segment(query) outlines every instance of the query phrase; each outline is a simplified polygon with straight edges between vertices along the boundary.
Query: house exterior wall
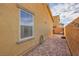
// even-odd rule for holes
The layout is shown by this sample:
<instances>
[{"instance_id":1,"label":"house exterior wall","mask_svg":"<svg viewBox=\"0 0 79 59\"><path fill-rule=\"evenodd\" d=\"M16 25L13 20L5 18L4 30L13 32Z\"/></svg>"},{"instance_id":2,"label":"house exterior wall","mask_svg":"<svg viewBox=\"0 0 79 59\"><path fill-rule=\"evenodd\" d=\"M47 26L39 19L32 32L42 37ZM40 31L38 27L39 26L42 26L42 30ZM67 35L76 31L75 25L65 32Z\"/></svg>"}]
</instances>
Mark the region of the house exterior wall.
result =
<instances>
[{"instance_id":1,"label":"house exterior wall","mask_svg":"<svg viewBox=\"0 0 79 59\"><path fill-rule=\"evenodd\" d=\"M53 23L54 21L53 26L59 26L60 24L59 25L60 19L60 17L58 16L53 16Z\"/></svg>"},{"instance_id":2,"label":"house exterior wall","mask_svg":"<svg viewBox=\"0 0 79 59\"><path fill-rule=\"evenodd\" d=\"M42 34L44 36L44 38L48 38L47 37L52 35L52 25L53 27L52 23L52 19L48 10L47 4L0 4L0 28L1 26L0 31L0 55L22 55L25 51L25 53L32 49L33 48L38 45L40 40L39 39ZM19 10L20 8L24 8L24 9L28 10L34 14L34 38L31 39L24 42L18 44L17 42L19 39L19 34L20 36L19 31Z\"/></svg>"},{"instance_id":3,"label":"house exterior wall","mask_svg":"<svg viewBox=\"0 0 79 59\"><path fill-rule=\"evenodd\" d=\"M53 28L54 32L52 33L57 34L63 34L63 30L64 32L63 28L62 28L58 26L55 28Z\"/></svg>"},{"instance_id":4,"label":"house exterior wall","mask_svg":"<svg viewBox=\"0 0 79 59\"><path fill-rule=\"evenodd\" d=\"M60 24L60 16L53 16L53 30L54 32L52 33L57 34L61 34L59 33L63 32L63 29Z\"/></svg>"},{"instance_id":5,"label":"house exterior wall","mask_svg":"<svg viewBox=\"0 0 79 59\"><path fill-rule=\"evenodd\" d=\"M69 47L72 54L72 55L79 55L79 27L77 27L77 24L79 24L79 17L65 27L65 35L67 39L67 42L68 42ZM78 25L79 26L79 25Z\"/></svg>"}]
</instances>

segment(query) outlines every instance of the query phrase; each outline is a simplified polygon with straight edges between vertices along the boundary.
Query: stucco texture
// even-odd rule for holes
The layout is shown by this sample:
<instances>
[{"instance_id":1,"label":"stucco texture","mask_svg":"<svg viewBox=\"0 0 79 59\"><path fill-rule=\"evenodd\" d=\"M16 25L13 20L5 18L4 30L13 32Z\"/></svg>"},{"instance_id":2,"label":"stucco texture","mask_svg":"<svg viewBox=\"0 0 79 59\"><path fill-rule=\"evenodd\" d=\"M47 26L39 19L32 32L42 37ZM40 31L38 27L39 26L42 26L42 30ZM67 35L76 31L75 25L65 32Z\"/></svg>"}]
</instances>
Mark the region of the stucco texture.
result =
<instances>
[{"instance_id":1,"label":"stucco texture","mask_svg":"<svg viewBox=\"0 0 79 59\"><path fill-rule=\"evenodd\" d=\"M66 36L69 47L72 54L73 55L77 56L78 54L79 56L79 26L78 28L79 21L79 17L75 19L74 20L74 21L69 24L65 27L65 36Z\"/></svg>"},{"instance_id":2,"label":"stucco texture","mask_svg":"<svg viewBox=\"0 0 79 59\"><path fill-rule=\"evenodd\" d=\"M25 52L27 52L33 48L40 43L39 42L40 35L43 35L44 37L45 38L52 35L52 19L49 12L46 4L0 4L0 28L1 26L0 31L0 55L21 55ZM19 9L22 8L26 10L28 10L33 13L34 17L34 38L19 44L15 43L19 40L20 33L19 35Z\"/></svg>"}]
</instances>

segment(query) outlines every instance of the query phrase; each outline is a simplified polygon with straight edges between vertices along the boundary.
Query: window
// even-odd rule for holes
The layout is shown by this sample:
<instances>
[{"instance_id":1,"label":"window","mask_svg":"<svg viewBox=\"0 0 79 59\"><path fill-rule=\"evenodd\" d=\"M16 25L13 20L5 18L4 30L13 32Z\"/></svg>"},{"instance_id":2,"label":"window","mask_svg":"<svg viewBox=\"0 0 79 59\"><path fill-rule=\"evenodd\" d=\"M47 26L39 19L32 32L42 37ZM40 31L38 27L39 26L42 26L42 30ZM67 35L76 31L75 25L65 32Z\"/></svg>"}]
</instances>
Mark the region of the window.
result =
<instances>
[{"instance_id":1,"label":"window","mask_svg":"<svg viewBox=\"0 0 79 59\"><path fill-rule=\"evenodd\" d=\"M33 36L34 24L33 17L32 13L29 12L22 9L20 9L20 36L21 40L26 39L32 38Z\"/></svg>"}]
</instances>

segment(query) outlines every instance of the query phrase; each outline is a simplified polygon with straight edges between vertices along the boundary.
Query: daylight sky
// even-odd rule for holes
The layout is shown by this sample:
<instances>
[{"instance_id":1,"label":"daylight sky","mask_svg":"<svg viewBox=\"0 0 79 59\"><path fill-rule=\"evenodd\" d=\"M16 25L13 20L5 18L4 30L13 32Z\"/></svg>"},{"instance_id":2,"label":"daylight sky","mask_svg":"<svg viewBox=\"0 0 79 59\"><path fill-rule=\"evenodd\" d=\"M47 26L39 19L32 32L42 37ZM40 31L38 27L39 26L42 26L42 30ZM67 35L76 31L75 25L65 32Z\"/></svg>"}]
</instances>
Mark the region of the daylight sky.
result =
<instances>
[{"instance_id":1,"label":"daylight sky","mask_svg":"<svg viewBox=\"0 0 79 59\"><path fill-rule=\"evenodd\" d=\"M59 15L60 17L60 23L66 24L65 25L65 26L69 23L73 21L73 20L79 16L79 4L77 3L51 3L50 5L49 3L50 10L51 8L52 16L54 16Z\"/></svg>"},{"instance_id":2,"label":"daylight sky","mask_svg":"<svg viewBox=\"0 0 79 59\"><path fill-rule=\"evenodd\" d=\"M33 19L32 21L33 17L32 14L27 12L23 10L20 10L21 22L22 25L29 25L29 26L33 24Z\"/></svg>"}]
</instances>

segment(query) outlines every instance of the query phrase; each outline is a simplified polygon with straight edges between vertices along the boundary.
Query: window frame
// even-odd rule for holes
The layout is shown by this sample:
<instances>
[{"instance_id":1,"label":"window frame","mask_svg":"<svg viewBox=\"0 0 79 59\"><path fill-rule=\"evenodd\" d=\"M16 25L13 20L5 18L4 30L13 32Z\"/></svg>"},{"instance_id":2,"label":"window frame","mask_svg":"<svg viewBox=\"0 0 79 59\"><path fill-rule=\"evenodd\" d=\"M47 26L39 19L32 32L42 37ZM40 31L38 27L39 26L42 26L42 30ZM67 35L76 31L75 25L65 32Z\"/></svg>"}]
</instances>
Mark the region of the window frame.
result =
<instances>
[{"instance_id":1,"label":"window frame","mask_svg":"<svg viewBox=\"0 0 79 59\"><path fill-rule=\"evenodd\" d=\"M32 39L33 37L34 39L34 15L30 12L27 10L21 9L20 7L19 12L19 41L17 42L21 42ZM33 19L33 25L31 25L32 27L32 36L27 37L23 38L21 38L21 10L25 12L26 13L31 14L33 18L32 21Z\"/></svg>"}]
</instances>

